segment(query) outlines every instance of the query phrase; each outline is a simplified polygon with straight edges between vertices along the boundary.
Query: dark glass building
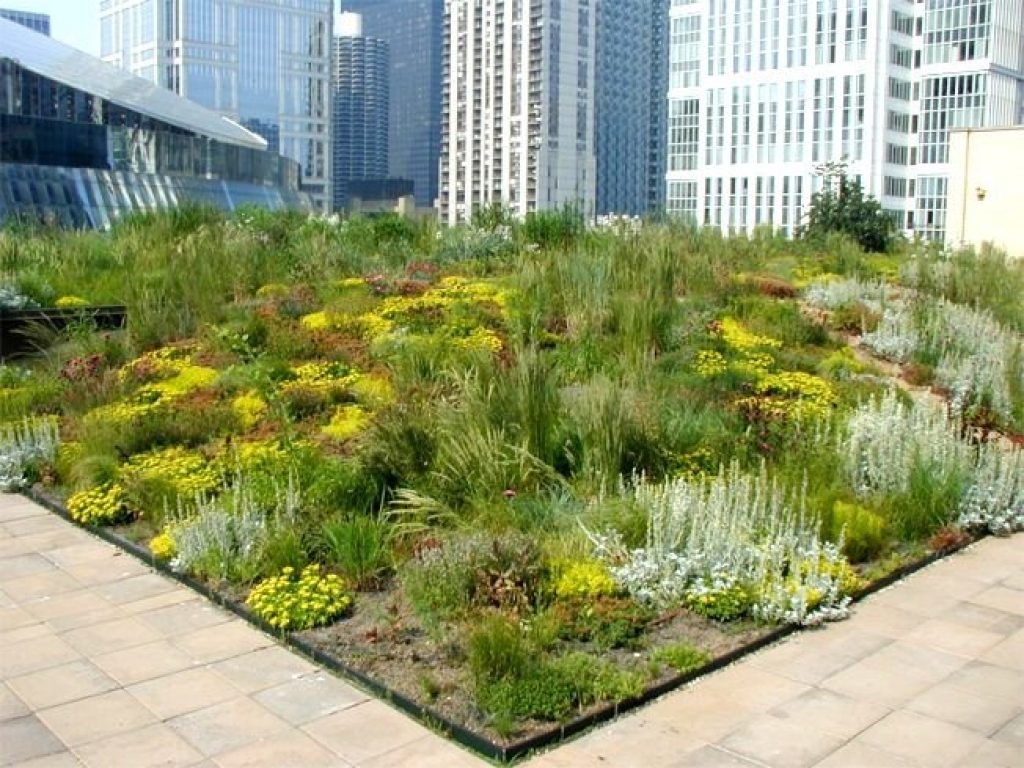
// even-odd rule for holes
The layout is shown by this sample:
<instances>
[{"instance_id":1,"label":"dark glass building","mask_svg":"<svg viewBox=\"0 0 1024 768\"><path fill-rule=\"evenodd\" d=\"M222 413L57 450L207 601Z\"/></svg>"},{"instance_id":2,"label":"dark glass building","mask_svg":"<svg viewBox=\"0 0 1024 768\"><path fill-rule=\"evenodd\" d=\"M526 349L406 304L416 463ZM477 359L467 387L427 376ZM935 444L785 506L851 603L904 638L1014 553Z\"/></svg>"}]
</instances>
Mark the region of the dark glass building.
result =
<instances>
[{"instance_id":1,"label":"dark glass building","mask_svg":"<svg viewBox=\"0 0 1024 768\"><path fill-rule=\"evenodd\" d=\"M334 40L332 70L333 148L333 210L345 209L349 183L356 180L383 179L388 175L389 131L388 44L381 39L362 35L361 18L356 13L343 13L339 18Z\"/></svg>"},{"instance_id":2,"label":"dark glass building","mask_svg":"<svg viewBox=\"0 0 1024 768\"><path fill-rule=\"evenodd\" d=\"M264 206L309 208L309 198L299 192L299 165L268 150L266 140L224 117L77 50L5 20L0 20L0 218L25 217L76 227L105 227L124 212L168 207L190 199L230 210L247 202Z\"/></svg>"},{"instance_id":3,"label":"dark glass building","mask_svg":"<svg viewBox=\"0 0 1024 768\"><path fill-rule=\"evenodd\" d=\"M50 36L51 32L51 21L50 16L46 14L0 8L0 19L7 19L46 36Z\"/></svg>"},{"instance_id":4,"label":"dark glass building","mask_svg":"<svg viewBox=\"0 0 1024 768\"><path fill-rule=\"evenodd\" d=\"M232 119L265 138L273 150L301 163L303 188L326 209L330 203L330 64L331 28L334 0L100 0L100 28L101 58Z\"/></svg>"},{"instance_id":5,"label":"dark glass building","mask_svg":"<svg viewBox=\"0 0 1024 768\"><path fill-rule=\"evenodd\" d=\"M597 43L595 120L596 124L595 150L597 179L596 212L602 214L644 215L662 210L664 206L666 150L668 75L668 38L669 0L614 0L597 4Z\"/></svg>"},{"instance_id":6,"label":"dark glass building","mask_svg":"<svg viewBox=\"0 0 1024 768\"><path fill-rule=\"evenodd\" d=\"M417 206L432 207L437 199L441 135L442 80L442 47L445 0L342 0L343 10L362 14L364 34L385 40L390 47L389 170L389 176L413 180Z\"/></svg>"}]
</instances>

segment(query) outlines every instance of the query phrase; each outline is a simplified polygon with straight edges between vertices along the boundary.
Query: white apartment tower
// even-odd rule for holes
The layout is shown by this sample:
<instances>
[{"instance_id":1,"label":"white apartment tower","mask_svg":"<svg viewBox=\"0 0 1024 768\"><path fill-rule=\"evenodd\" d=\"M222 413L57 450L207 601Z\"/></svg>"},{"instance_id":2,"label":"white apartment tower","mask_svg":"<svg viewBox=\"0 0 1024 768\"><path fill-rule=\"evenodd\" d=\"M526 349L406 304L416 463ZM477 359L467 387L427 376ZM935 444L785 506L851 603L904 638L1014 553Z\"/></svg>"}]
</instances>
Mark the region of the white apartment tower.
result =
<instances>
[{"instance_id":1,"label":"white apartment tower","mask_svg":"<svg viewBox=\"0 0 1024 768\"><path fill-rule=\"evenodd\" d=\"M445 0L443 62L442 130L439 204L441 220L453 224L468 220L476 209L499 203L521 216L531 211L578 203L587 214L593 211L595 197L594 118L595 3L599 0Z\"/></svg>"},{"instance_id":2,"label":"white apartment tower","mask_svg":"<svg viewBox=\"0 0 1024 768\"><path fill-rule=\"evenodd\" d=\"M1012 124L1020 120L1024 97L1024 0L671 0L667 211L727 231L751 231L760 224L795 232L821 182L814 172L822 162L843 160L905 230L940 240L944 235L947 134L950 127Z\"/></svg>"}]
</instances>

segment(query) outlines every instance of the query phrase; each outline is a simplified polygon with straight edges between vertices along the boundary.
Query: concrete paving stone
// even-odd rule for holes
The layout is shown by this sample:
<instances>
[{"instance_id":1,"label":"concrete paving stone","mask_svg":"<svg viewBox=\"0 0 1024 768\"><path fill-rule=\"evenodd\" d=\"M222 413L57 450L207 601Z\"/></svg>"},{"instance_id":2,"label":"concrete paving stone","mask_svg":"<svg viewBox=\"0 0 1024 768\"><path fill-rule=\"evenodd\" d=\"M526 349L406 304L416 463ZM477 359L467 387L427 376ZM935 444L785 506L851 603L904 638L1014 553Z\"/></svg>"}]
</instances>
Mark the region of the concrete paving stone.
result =
<instances>
[{"instance_id":1,"label":"concrete paving stone","mask_svg":"<svg viewBox=\"0 0 1024 768\"><path fill-rule=\"evenodd\" d=\"M843 622L830 626L817 627L812 636L812 643L807 650L812 653L833 654L849 658L857 661L872 655L893 643L893 638L863 630L857 625L847 622Z\"/></svg>"},{"instance_id":2,"label":"concrete paving stone","mask_svg":"<svg viewBox=\"0 0 1024 768\"><path fill-rule=\"evenodd\" d=\"M919 625L920 617L916 614L899 609L878 600L873 596L853 607L852 618L856 618L856 625L859 630L873 635L898 639Z\"/></svg>"},{"instance_id":3,"label":"concrete paving stone","mask_svg":"<svg viewBox=\"0 0 1024 768\"><path fill-rule=\"evenodd\" d=\"M44 623L55 632L61 634L71 631L119 620L126 618L118 606L108 604L108 607L99 607L94 610L77 612L69 615L59 615L49 619Z\"/></svg>"},{"instance_id":4,"label":"concrete paving stone","mask_svg":"<svg viewBox=\"0 0 1024 768\"><path fill-rule=\"evenodd\" d=\"M377 700L371 700L303 726L302 730L340 757L356 765L429 735L430 731Z\"/></svg>"},{"instance_id":5,"label":"concrete paving stone","mask_svg":"<svg viewBox=\"0 0 1024 768\"><path fill-rule=\"evenodd\" d=\"M77 754L85 765L97 768L108 768L112 766L124 766L134 768L190 768L204 757L167 725L158 723L92 742L77 748Z\"/></svg>"},{"instance_id":6,"label":"concrete paving stone","mask_svg":"<svg viewBox=\"0 0 1024 768\"><path fill-rule=\"evenodd\" d=\"M807 651L805 648L800 654L781 656L770 654L763 656L759 654L750 659L750 664L794 681L808 685L816 685L820 682L855 663L856 659L836 653Z\"/></svg>"},{"instance_id":7,"label":"concrete paving stone","mask_svg":"<svg viewBox=\"0 0 1024 768\"><path fill-rule=\"evenodd\" d=\"M0 648L5 649L18 644L31 640L35 640L53 636L56 634L46 623L42 622L30 623L8 631L0 632Z\"/></svg>"},{"instance_id":8,"label":"concrete paving stone","mask_svg":"<svg viewBox=\"0 0 1024 768\"><path fill-rule=\"evenodd\" d=\"M83 658L69 663L34 672L8 680L8 685L26 704L36 711L107 692L117 688L117 683L93 664Z\"/></svg>"},{"instance_id":9,"label":"concrete paving stone","mask_svg":"<svg viewBox=\"0 0 1024 768\"><path fill-rule=\"evenodd\" d=\"M227 622L236 617L206 600L190 600L179 602L142 613L136 613L137 618L166 637L178 635Z\"/></svg>"},{"instance_id":10,"label":"concrete paving stone","mask_svg":"<svg viewBox=\"0 0 1024 768\"><path fill-rule=\"evenodd\" d=\"M986 696L1004 699L1017 706L1024 707L1024 673L976 660L955 671L948 679L948 683L958 688L969 691L983 691Z\"/></svg>"},{"instance_id":11,"label":"concrete paving stone","mask_svg":"<svg viewBox=\"0 0 1024 768\"><path fill-rule=\"evenodd\" d=\"M275 645L220 661L209 666L225 678L244 693L251 694L319 671L318 667L280 646Z\"/></svg>"},{"instance_id":12,"label":"concrete paving stone","mask_svg":"<svg viewBox=\"0 0 1024 768\"><path fill-rule=\"evenodd\" d=\"M876 653L823 681L822 687L853 697L893 707L899 706L941 681L968 663L968 659L950 654L916 643L911 643L900 640L888 645Z\"/></svg>"},{"instance_id":13,"label":"concrete paving stone","mask_svg":"<svg viewBox=\"0 0 1024 768\"><path fill-rule=\"evenodd\" d=\"M1002 586L994 586L972 597L970 601L976 604L1019 615L1024 616L1024 597L1019 590L1012 589Z\"/></svg>"},{"instance_id":14,"label":"concrete paving stone","mask_svg":"<svg viewBox=\"0 0 1024 768\"><path fill-rule=\"evenodd\" d=\"M1013 745L1024 749L1024 714L1019 714L995 733L992 738L996 741Z\"/></svg>"},{"instance_id":15,"label":"concrete paving stone","mask_svg":"<svg viewBox=\"0 0 1024 768\"><path fill-rule=\"evenodd\" d=\"M24 603L22 608L40 620L47 620L64 617L76 616L82 613L95 613L101 611L113 609L115 606L98 595L92 590L87 588L52 596L46 596Z\"/></svg>"},{"instance_id":16,"label":"concrete paving stone","mask_svg":"<svg viewBox=\"0 0 1024 768\"><path fill-rule=\"evenodd\" d=\"M269 710L294 725L302 725L367 701L368 696L353 686L325 672L320 672L293 680L255 694L253 698Z\"/></svg>"},{"instance_id":17,"label":"concrete paving stone","mask_svg":"<svg viewBox=\"0 0 1024 768\"><path fill-rule=\"evenodd\" d=\"M29 760L63 751L65 745L34 715L0 721L0 765L7 766L22 765Z\"/></svg>"},{"instance_id":18,"label":"concrete paving stone","mask_svg":"<svg viewBox=\"0 0 1024 768\"><path fill-rule=\"evenodd\" d=\"M964 625L976 629L1006 635L1010 635L1024 627L1024 616L1011 613L969 602L961 602L942 615L942 619L946 621Z\"/></svg>"},{"instance_id":19,"label":"concrete paving stone","mask_svg":"<svg viewBox=\"0 0 1024 768\"><path fill-rule=\"evenodd\" d=\"M146 614L159 609L171 606L194 602L205 601L205 598L182 586L177 586L170 590L136 600L120 604L120 608L127 614L132 615Z\"/></svg>"},{"instance_id":20,"label":"concrete paving stone","mask_svg":"<svg viewBox=\"0 0 1024 768\"><path fill-rule=\"evenodd\" d=\"M716 745L708 745L683 754L673 765L676 768L768 768L765 764L726 751Z\"/></svg>"},{"instance_id":21,"label":"concrete paving stone","mask_svg":"<svg viewBox=\"0 0 1024 768\"><path fill-rule=\"evenodd\" d=\"M140 575L104 584L97 588L97 592L103 597L114 604L121 605L179 590L182 588L167 578L156 573L146 573Z\"/></svg>"},{"instance_id":22,"label":"concrete paving stone","mask_svg":"<svg viewBox=\"0 0 1024 768\"><path fill-rule=\"evenodd\" d=\"M74 748L84 744L136 729L155 722L154 716L137 700L121 689L40 711L38 715L45 725L69 747Z\"/></svg>"},{"instance_id":23,"label":"concrete paving stone","mask_svg":"<svg viewBox=\"0 0 1024 768\"><path fill-rule=\"evenodd\" d=\"M752 712L764 712L809 690L809 686L750 665L740 664L729 667L705 679L697 681L693 689L700 696L708 695L729 701L733 707L741 707Z\"/></svg>"},{"instance_id":24,"label":"concrete paving stone","mask_svg":"<svg viewBox=\"0 0 1024 768\"><path fill-rule=\"evenodd\" d=\"M965 691L948 681L937 685L921 694L906 705L908 710L967 728L983 736L988 736L1009 722L1022 710L1010 702L970 691Z\"/></svg>"},{"instance_id":25,"label":"concrete paving stone","mask_svg":"<svg viewBox=\"0 0 1024 768\"><path fill-rule=\"evenodd\" d=\"M815 768L921 768L920 764L913 762L906 758L886 751L865 743L858 738L843 746L816 764Z\"/></svg>"},{"instance_id":26,"label":"concrete paving stone","mask_svg":"<svg viewBox=\"0 0 1024 768\"><path fill-rule=\"evenodd\" d=\"M211 671L204 668L192 668L132 685L126 688L127 692L140 701L162 721L194 711L207 708L222 702L237 698L240 692L223 678Z\"/></svg>"},{"instance_id":27,"label":"concrete paving stone","mask_svg":"<svg viewBox=\"0 0 1024 768\"><path fill-rule=\"evenodd\" d=\"M629 715L595 730L572 743L565 751L559 749L550 756L558 755L558 762L579 765L616 765L641 764L647 768L668 768L674 764L682 752L695 750L707 744L707 739L685 726L649 719L642 712ZM394 752L388 752L373 761L381 765L387 765L385 758L394 756ZM402 748L402 752L412 752L413 744Z\"/></svg>"},{"instance_id":28,"label":"concrete paving stone","mask_svg":"<svg viewBox=\"0 0 1024 768\"><path fill-rule=\"evenodd\" d=\"M748 759L778 768L805 768L813 765L844 744L844 739L813 727L811 723L799 723L770 714L764 714L746 722L738 729L719 741L716 746Z\"/></svg>"},{"instance_id":29,"label":"concrete paving stone","mask_svg":"<svg viewBox=\"0 0 1024 768\"><path fill-rule=\"evenodd\" d=\"M120 555L117 550L112 550L107 543L96 539L48 550L44 556L48 561L61 568L66 568L87 563L92 563L98 560L104 561L126 557L125 555Z\"/></svg>"},{"instance_id":30,"label":"concrete paving stone","mask_svg":"<svg viewBox=\"0 0 1024 768\"><path fill-rule=\"evenodd\" d=\"M195 661L206 664L248 653L274 644L273 640L241 621L209 627L171 638L169 642Z\"/></svg>"},{"instance_id":31,"label":"concrete paving stone","mask_svg":"<svg viewBox=\"0 0 1024 768\"><path fill-rule=\"evenodd\" d=\"M0 643L5 640L4 636L22 627L34 625L40 623L38 619L19 605L10 605L12 606L0 608ZM18 640L13 640L7 639L7 642L18 642Z\"/></svg>"},{"instance_id":32,"label":"concrete paving stone","mask_svg":"<svg viewBox=\"0 0 1024 768\"><path fill-rule=\"evenodd\" d=\"M993 646L979 656L982 661L1006 668L1024 672L1024 632L1018 631L1005 640Z\"/></svg>"},{"instance_id":33,"label":"concrete paving stone","mask_svg":"<svg viewBox=\"0 0 1024 768\"><path fill-rule=\"evenodd\" d=\"M983 737L971 730L923 715L903 710L892 713L858 736L857 740L916 763L937 767L954 765L979 748L984 741Z\"/></svg>"},{"instance_id":34,"label":"concrete paving stone","mask_svg":"<svg viewBox=\"0 0 1024 768\"><path fill-rule=\"evenodd\" d=\"M1022 591L1024 591L1024 572L1019 571L1008 576L1002 580L1001 585L1007 588Z\"/></svg>"},{"instance_id":35,"label":"concrete paving stone","mask_svg":"<svg viewBox=\"0 0 1024 768\"><path fill-rule=\"evenodd\" d=\"M483 768L489 764L454 745L449 743L438 743L436 737L431 736L408 744L361 763L359 768Z\"/></svg>"},{"instance_id":36,"label":"concrete paving stone","mask_svg":"<svg viewBox=\"0 0 1024 768\"><path fill-rule=\"evenodd\" d=\"M65 566L61 569L82 584L91 587L149 574L149 568L142 563L128 556L121 557L111 557Z\"/></svg>"},{"instance_id":37,"label":"concrete paving stone","mask_svg":"<svg viewBox=\"0 0 1024 768\"><path fill-rule=\"evenodd\" d=\"M898 583L875 595L871 599L881 605L914 616L935 617L954 607L961 599L942 591L938 586L932 587L928 581L924 584L911 582L912 583Z\"/></svg>"},{"instance_id":38,"label":"concrete paving stone","mask_svg":"<svg viewBox=\"0 0 1024 768\"><path fill-rule=\"evenodd\" d=\"M854 699L826 689L815 688L791 700L772 709L769 714L781 720L788 721L814 731L820 731L842 739L849 739L889 714L890 710L886 707L875 703Z\"/></svg>"},{"instance_id":39,"label":"concrete paving stone","mask_svg":"<svg viewBox=\"0 0 1024 768\"><path fill-rule=\"evenodd\" d=\"M10 689L6 683L0 682L0 721L23 717L30 714L30 711L23 701Z\"/></svg>"},{"instance_id":40,"label":"concrete paving stone","mask_svg":"<svg viewBox=\"0 0 1024 768\"><path fill-rule=\"evenodd\" d=\"M712 743L737 728L755 713L731 700L727 695L704 692L698 686L669 695L634 715L639 719L665 723L685 730L696 735L705 742Z\"/></svg>"},{"instance_id":41,"label":"concrete paving stone","mask_svg":"<svg viewBox=\"0 0 1024 768\"><path fill-rule=\"evenodd\" d=\"M0 581L6 582L10 580L32 575L43 572L52 571L57 568L54 564L38 553L27 553L10 557L0 558Z\"/></svg>"},{"instance_id":42,"label":"concrete paving stone","mask_svg":"<svg viewBox=\"0 0 1024 768\"><path fill-rule=\"evenodd\" d=\"M20 604L33 600L79 590L84 586L72 577L64 572L55 569L50 571L41 572L19 578L4 581L4 590L14 601Z\"/></svg>"},{"instance_id":43,"label":"concrete paving stone","mask_svg":"<svg viewBox=\"0 0 1024 768\"><path fill-rule=\"evenodd\" d=\"M908 633L903 639L908 642L918 642L948 653L972 658L1003 640L1005 636L1000 633L968 627L960 624L937 618L923 623L916 629Z\"/></svg>"},{"instance_id":44,"label":"concrete paving stone","mask_svg":"<svg viewBox=\"0 0 1024 768\"><path fill-rule=\"evenodd\" d=\"M94 663L123 686L127 686L193 668L196 664L191 658L164 640L92 657Z\"/></svg>"},{"instance_id":45,"label":"concrete paving stone","mask_svg":"<svg viewBox=\"0 0 1024 768\"><path fill-rule=\"evenodd\" d=\"M213 761L222 768L343 768L350 765L320 745L308 736L300 732L293 730L281 735L265 738L216 756Z\"/></svg>"},{"instance_id":46,"label":"concrete paving stone","mask_svg":"<svg viewBox=\"0 0 1024 768\"><path fill-rule=\"evenodd\" d=\"M20 763L18 768L76 768L84 764L70 751L65 751L42 757Z\"/></svg>"},{"instance_id":47,"label":"concrete paving stone","mask_svg":"<svg viewBox=\"0 0 1024 768\"><path fill-rule=\"evenodd\" d=\"M68 524L60 518L44 511L40 514L35 514L32 509L26 508L26 514L4 521L3 525L5 530L13 536L31 536L36 534L59 533L65 533L68 529ZM69 540L66 535L63 540Z\"/></svg>"},{"instance_id":48,"label":"concrete paving stone","mask_svg":"<svg viewBox=\"0 0 1024 768\"><path fill-rule=\"evenodd\" d=\"M93 656L146 644L161 639L160 634L135 618L118 618L113 620L79 628L63 633L62 638L84 655Z\"/></svg>"},{"instance_id":49,"label":"concrete paving stone","mask_svg":"<svg viewBox=\"0 0 1024 768\"><path fill-rule=\"evenodd\" d=\"M48 635L8 645L0 656L0 679L6 680L24 674L70 662L79 658L79 653L58 636Z\"/></svg>"},{"instance_id":50,"label":"concrete paving stone","mask_svg":"<svg viewBox=\"0 0 1024 768\"><path fill-rule=\"evenodd\" d=\"M237 698L169 720L167 724L194 747L208 757L215 756L257 741L285 733L291 728L288 724L248 698Z\"/></svg>"},{"instance_id":51,"label":"concrete paving stone","mask_svg":"<svg viewBox=\"0 0 1024 768\"><path fill-rule=\"evenodd\" d=\"M986 740L981 746L958 763L958 768L1020 768L1024 763L1024 747L994 741Z\"/></svg>"}]
</instances>

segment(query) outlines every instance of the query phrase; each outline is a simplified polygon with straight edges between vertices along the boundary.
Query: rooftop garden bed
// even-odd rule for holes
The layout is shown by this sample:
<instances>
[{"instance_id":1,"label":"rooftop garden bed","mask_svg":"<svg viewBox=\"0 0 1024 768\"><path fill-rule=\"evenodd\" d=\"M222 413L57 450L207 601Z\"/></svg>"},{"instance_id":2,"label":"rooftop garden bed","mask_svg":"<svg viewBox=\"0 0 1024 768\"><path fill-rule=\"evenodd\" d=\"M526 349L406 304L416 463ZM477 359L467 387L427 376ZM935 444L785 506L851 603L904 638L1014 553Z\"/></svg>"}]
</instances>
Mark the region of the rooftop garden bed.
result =
<instances>
[{"instance_id":1,"label":"rooftop garden bed","mask_svg":"<svg viewBox=\"0 0 1024 768\"><path fill-rule=\"evenodd\" d=\"M339 222L250 212L228 220L201 209L126 220L109 235L3 231L0 246L11 294L44 303L73 293L89 304L126 304L128 328L103 331L84 319L55 333L45 353L0 369L0 480L7 489L33 487L78 522L120 538L312 653L393 696L493 755L507 757L665 689L792 628L843 619L853 597L904 567L984 533L1008 534L1024 526L1024 380L1022 268L995 254L940 254L917 247L884 257L867 255L842 240L815 245L766 236L730 239L678 226L614 222L589 230L570 212L440 231L390 218Z\"/></svg>"}]
</instances>

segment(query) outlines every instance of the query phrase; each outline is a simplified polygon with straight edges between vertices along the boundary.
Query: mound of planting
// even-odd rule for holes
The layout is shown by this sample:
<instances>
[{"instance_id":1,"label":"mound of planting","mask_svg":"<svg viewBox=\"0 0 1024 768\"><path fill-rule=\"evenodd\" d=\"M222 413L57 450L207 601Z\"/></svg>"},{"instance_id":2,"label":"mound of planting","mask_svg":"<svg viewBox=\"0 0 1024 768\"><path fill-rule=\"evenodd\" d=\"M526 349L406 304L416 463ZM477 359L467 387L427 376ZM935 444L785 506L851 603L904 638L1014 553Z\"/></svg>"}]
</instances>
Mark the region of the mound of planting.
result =
<instances>
[{"instance_id":1,"label":"mound of planting","mask_svg":"<svg viewBox=\"0 0 1024 768\"><path fill-rule=\"evenodd\" d=\"M815 245L767 236L729 239L682 226L613 223L589 229L569 211L446 231L393 219L333 221L251 212L226 220L208 210L185 210L127 220L110 233L0 232L0 251L9 277L1 300L126 305L127 329L102 331L85 320L51 334L39 356L0 367L0 482L6 490L35 487L83 525L100 527L147 550L154 562L197 581L276 631L448 725L494 744L498 754L664 688L791 627L844 619L855 596L892 573L984 533L1009 534L1024 527L1024 462L1019 447L1024 416L1024 270L996 254L939 254L911 249L872 257L841 241Z\"/></svg>"}]
</instances>

